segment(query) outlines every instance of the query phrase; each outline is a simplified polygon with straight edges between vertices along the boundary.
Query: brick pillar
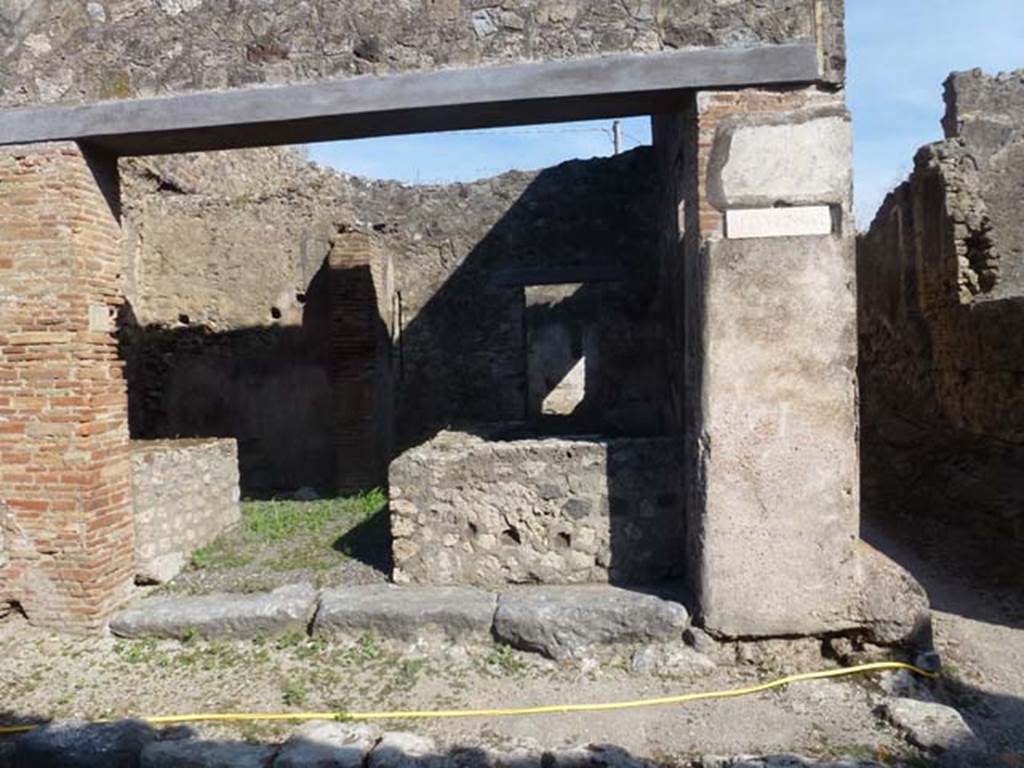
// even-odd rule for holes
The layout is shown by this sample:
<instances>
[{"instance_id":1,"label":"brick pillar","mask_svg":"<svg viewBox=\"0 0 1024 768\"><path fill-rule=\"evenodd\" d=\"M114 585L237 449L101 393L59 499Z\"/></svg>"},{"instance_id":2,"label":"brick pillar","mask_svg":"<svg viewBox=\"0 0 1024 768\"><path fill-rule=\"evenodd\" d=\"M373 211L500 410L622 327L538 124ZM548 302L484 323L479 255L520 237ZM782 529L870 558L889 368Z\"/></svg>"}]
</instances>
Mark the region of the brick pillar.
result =
<instances>
[{"instance_id":1,"label":"brick pillar","mask_svg":"<svg viewBox=\"0 0 1024 768\"><path fill-rule=\"evenodd\" d=\"M109 613L128 595L133 571L133 527L129 476L126 390L114 334L113 315L121 300L117 161L85 153L72 143L0 149L0 521L6 554L0 562L0 600L17 601L33 624L82 631L102 628Z\"/></svg>"},{"instance_id":2,"label":"brick pillar","mask_svg":"<svg viewBox=\"0 0 1024 768\"><path fill-rule=\"evenodd\" d=\"M351 493L385 485L390 458L393 413L390 350L391 278L384 252L371 234L355 231L343 231L336 236L329 257L331 366L336 391L335 442L337 453L337 480L339 493Z\"/></svg>"}]
</instances>

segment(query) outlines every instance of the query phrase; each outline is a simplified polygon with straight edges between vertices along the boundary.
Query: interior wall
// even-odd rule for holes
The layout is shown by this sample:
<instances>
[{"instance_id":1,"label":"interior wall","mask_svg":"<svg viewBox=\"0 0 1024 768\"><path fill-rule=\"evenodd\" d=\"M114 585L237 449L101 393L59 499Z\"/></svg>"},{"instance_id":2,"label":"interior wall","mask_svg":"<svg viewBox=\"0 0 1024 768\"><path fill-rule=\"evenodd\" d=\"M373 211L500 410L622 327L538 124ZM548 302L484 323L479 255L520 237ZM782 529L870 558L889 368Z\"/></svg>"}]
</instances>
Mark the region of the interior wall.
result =
<instances>
[{"instance_id":1,"label":"interior wall","mask_svg":"<svg viewBox=\"0 0 1024 768\"><path fill-rule=\"evenodd\" d=\"M327 316L332 275L327 258L338 231L351 228L369 232L392 267L389 297L377 314L390 331L394 397L395 451L420 443L448 425L504 424L509 436L538 431L642 436L663 431L662 318L658 310L656 175L652 150L643 148L613 158L571 162L535 173L515 172L472 184L417 186L364 180L320 169L285 150L255 150L124 162L129 305L122 317L121 340L129 377L132 434L136 437L230 436L238 438L243 487L249 495L271 495L308 486L324 494L338 485L337 424L357 418L367 399L347 397L337 383L335 368L341 361ZM568 355L544 372L552 390L569 379L583 356L582 397L572 407L550 414L531 404L528 384L531 337L535 359L551 356L527 329L551 326L576 339L589 338L590 355L570 339ZM574 286L555 302L527 303L527 293L543 294L551 283Z\"/></svg>"}]
</instances>

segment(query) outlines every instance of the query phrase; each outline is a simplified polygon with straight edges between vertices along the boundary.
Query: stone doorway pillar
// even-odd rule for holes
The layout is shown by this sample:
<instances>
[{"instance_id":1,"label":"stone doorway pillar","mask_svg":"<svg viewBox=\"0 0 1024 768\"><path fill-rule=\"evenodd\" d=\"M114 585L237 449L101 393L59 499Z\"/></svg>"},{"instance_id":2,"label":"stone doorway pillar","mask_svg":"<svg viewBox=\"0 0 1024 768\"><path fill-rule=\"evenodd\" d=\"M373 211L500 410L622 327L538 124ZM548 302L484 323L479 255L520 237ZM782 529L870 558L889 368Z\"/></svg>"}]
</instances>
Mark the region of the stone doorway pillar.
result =
<instances>
[{"instance_id":1,"label":"stone doorway pillar","mask_svg":"<svg viewBox=\"0 0 1024 768\"><path fill-rule=\"evenodd\" d=\"M857 351L850 123L840 95L810 90L781 92L753 91L696 94L686 113L655 118L655 136L667 182L667 210L679 236L668 239L666 274L673 358L681 346L672 389L678 393L679 430L686 444L688 578L706 629L719 636L740 637L815 634L855 627L861 622L856 604L859 488L856 388Z\"/></svg>"},{"instance_id":2,"label":"stone doorway pillar","mask_svg":"<svg viewBox=\"0 0 1024 768\"><path fill-rule=\"evenodd\" d=\"M0 601L18 602L33 624L77 631L97 630L129 593L133 572L133 526L128 455L127 394L115 336L115 314L122 301L118 180L116 159L91 153L72 143L57 143L0 149Z\"/></svg>"}]
</instances>

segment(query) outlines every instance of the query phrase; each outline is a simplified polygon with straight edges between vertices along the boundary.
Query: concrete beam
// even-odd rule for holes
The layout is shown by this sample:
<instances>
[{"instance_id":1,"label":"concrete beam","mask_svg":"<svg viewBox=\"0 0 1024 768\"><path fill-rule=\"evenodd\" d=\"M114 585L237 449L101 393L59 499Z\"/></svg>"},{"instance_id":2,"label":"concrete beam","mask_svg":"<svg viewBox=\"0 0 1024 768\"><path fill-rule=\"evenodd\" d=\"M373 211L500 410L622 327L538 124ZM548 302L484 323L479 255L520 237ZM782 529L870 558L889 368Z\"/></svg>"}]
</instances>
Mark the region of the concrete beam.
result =
<instances>
[{"instance_id":1,"label":"concrete beam","mask_svg":"<svg viewBox=\"0 0 1024 768\"><path fill-rule=\"evenodd\" d=\"M197 93L71 106L16 109L0 112L0 145L66 140L84 141L117 155L142 155L297 143L386 135L658 113L676 109L686 90L807 83L819 78L817 51L813 43L742 48L718 48L651 54L633 54L561 61L383 76L365 76L320 83Z\"/></svg>"}]
</instances>

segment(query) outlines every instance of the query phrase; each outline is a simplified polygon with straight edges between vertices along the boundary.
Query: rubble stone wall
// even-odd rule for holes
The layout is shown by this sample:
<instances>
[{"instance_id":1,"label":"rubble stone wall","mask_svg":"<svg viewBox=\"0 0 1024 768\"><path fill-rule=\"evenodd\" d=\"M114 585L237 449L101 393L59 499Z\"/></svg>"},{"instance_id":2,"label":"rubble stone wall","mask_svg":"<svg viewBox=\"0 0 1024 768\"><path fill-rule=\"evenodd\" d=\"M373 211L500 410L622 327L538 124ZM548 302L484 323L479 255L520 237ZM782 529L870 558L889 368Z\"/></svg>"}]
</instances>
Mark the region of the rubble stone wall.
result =
<instances>
[{"instance_id":1,"label":"rubble stone wall","mask_svg":"<svg viewBox=\"0 0 1024 768\"><path fill-rule=\"evenodd\" d=\"M673 438L599 440L550 438L503 441L463 433L443 432L434 439L399 456L391 465L391 522L394 539L394 577L398 582L493 585L508 583L651 583L682 575L684 542L680 442Z\"/></svg>"},{"instance_id":2,"label":"rubble stone wall","mask_svg":"<svg viewBox=\"0 0 1024 768\"><path fill-rule=\"evenodd\" d=\"M227 3L215 0L8 0L0 4L0 105L4 107L43 103L76 103L203 90L310 81L352 76L571 58L623 52L654 52L675 48L820 41L826 79L842 81L845 62L843 43L843 0L767 0L753 4L731 0L629 0L625 2L592 2L588 0L409 0L398 2L368 0L340 3L310 3L303 0L287 0L270 3Z\"/></svg>"},{"instance_id":3,"label":"rubble stone wall","mask_svg":"<svg viewBox=\"0 0 1024 768\"><path fill-rule=\"evenodd\" d=\"M1018 210L1024 195L1024 72L992 77L973 71L953 74L946 85L948 139L920 149L910 178L887 197L868 231L858 241L861 408L862 412L865 504L875 509L908 511L921 520L949 517L969 524L988 537L1024 539L1024 486L1019 469L1024 453L1024 338L1019 332L1024 322L1024 280L1022 275L1024 228Z\"/></svg>"},{"instance_id":4,"label":"rubble stone wall","mask_svg":"<svg viewBox=\"0 0 1024 768\"><path fill-rule=\"evenodd\" d=\"M168 580L178 573L196 549L209 543L223 531L241 520L237 446L233 439L192 439L176 440L131 441L132 486L135 533L135 572L137 581L161 583Z\"/></svg>"}]
</instances>

